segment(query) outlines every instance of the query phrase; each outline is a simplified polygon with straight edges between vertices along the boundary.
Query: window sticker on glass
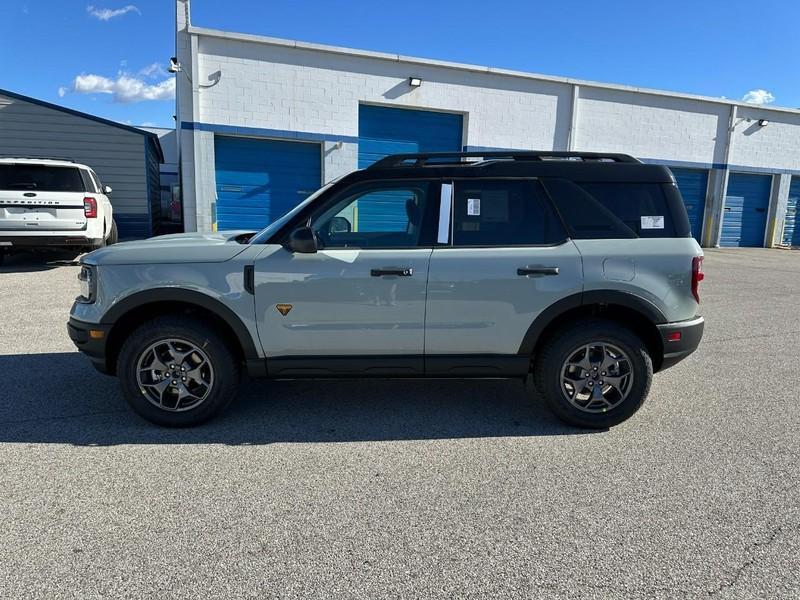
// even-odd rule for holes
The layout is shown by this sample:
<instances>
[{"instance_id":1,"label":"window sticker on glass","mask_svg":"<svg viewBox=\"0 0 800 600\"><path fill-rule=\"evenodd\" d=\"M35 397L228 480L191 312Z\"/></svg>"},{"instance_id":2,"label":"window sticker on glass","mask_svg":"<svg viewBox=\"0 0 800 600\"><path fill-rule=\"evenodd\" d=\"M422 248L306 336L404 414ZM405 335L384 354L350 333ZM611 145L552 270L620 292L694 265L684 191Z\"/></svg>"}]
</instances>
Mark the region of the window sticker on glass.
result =
<instances>
[{"instance_id":1,"label":"window sticker on glass","mask_svg":"<svg viewBox=\"0 0 800 600\"><path fill-rule=\"evenodd\" d=\"M657 216L647 216L641 215L641 230L652 229L664 229L665 225L664 216L661 215Z\"/></svg>"},{"instance_id":2,"label":"window sticker on glass","mask_svg":"<svg viewBox=\"0 0 800 600\"><path fill-rule=\"evenodd\" d=\"M481 200L478 198L467 198L467 212L468 216L480 216L481 212Z\"/></svg>"}]
</instances>

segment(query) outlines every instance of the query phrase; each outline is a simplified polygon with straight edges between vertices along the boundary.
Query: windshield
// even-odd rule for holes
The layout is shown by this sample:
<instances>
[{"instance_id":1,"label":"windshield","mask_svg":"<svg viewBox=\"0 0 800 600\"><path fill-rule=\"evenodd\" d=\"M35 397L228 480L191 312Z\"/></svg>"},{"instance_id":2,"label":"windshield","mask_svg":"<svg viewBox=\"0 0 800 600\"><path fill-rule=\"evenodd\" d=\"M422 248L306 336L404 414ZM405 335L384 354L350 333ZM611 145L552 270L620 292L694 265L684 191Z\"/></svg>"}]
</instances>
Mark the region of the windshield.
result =
<instances>
[{"instance_id":1,"label":"windshield","mask_svg":"<svg viewBox=\"0 0 800 600\"><path fill-rule=\"evenodd\" d=\"M327 190L343 177L339 176L326 184L308 197L290 211L270 224L251 238L249 244L260 244L264 243L277 231L282 227L310 203Z\"/></svg>"}]
</instances>

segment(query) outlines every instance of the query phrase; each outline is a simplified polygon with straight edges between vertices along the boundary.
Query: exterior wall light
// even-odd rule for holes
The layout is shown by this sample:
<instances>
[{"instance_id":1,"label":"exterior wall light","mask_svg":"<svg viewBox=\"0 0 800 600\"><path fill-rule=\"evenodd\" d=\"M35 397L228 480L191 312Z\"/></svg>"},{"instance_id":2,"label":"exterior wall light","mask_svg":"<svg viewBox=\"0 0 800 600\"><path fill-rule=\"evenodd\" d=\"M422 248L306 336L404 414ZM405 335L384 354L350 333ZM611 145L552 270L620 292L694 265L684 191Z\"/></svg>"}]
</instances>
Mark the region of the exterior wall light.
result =
<instances>
[{"instance_id":1,"label":"exterior wall light","mask_svg":"<svg viewBox=\"0 0 800 600\"><path fill-rule=\"evenodd\" d=\"M417 88L421 86L422 84L422 79L417 77L409 77L409 78L408 82L411 87Z\"/></svg>"},{"instance_id":2,"label":"exterior wall light","mask_svg":"<svg viewBox=\"0 0 800 600\"><path fill-rule=\"evenodd\" d=\"M758 120L758 124L760 127L764 127L768 125L769 124L769 120L765 119L760 119Z\"/></svg>"}]
</instances>

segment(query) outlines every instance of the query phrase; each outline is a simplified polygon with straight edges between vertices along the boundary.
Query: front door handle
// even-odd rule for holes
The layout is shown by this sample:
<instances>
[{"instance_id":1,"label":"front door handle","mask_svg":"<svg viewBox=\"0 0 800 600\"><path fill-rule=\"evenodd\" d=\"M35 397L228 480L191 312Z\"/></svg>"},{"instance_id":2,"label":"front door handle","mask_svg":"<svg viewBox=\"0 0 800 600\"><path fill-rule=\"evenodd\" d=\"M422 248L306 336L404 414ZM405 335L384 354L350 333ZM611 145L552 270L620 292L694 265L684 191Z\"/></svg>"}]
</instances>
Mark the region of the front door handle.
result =
<instances>
[{"instance_id":1,"label":"front door handle","mask_svg":"<svg viewBox=\"0 0 800 600\"><path fill-rule=\"evenodd\" d=\"M523 268L517 268L517 276L554 276L559 274L559 267L525 267Z\"/></svg>"},{"instance_id":2,"label":"front door handle","mask_svg":"<svg viewBox=\"0 0 800 600\"><path fill-rule=\"evenodd\" d=\"M380 269L371 269L370 274L372 277L391 276L396 276L409 277L413 275L413 268L382 268Z\"/></svg>"}]
</instances>

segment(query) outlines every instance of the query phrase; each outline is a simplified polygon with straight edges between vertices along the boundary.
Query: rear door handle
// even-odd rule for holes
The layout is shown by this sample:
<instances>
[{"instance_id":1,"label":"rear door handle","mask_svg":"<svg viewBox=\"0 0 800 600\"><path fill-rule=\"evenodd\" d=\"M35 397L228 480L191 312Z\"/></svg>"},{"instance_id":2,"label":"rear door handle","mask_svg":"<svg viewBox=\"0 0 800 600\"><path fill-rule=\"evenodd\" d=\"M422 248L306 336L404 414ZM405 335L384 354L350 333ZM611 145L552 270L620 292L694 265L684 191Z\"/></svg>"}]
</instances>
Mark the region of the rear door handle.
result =
<instances>
[{"instance_id":1,"label":"rear door handle","mask_svg":"<svg viewBox=\"0 0 800 600\"><path fill-rule=\"evenodd\" d=\"M554 276L559 274L559 267L525 267L523 268L517 268L517 276Z\"/></svg>"},{"instance_id":2,"label":"rear door handle","mask_svg":"<svg viewBox=\"0 0 800 600\"><path fill-rule=\"evenodd\" d=\"M380 269L371 269L370 274L372 277L391 276L396 276L409 277L413 275L413 268L382 268Z\"/></svg>"}]
</instances>

